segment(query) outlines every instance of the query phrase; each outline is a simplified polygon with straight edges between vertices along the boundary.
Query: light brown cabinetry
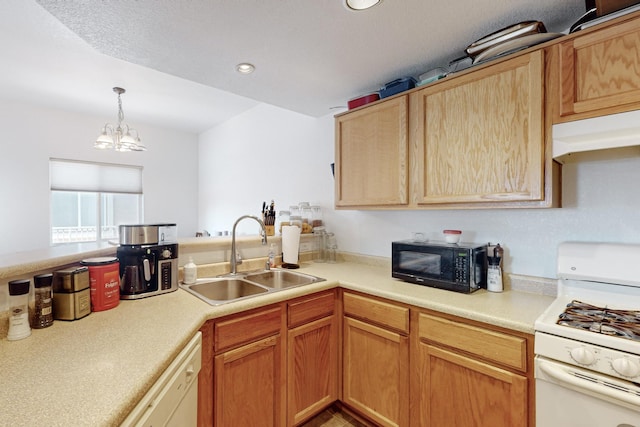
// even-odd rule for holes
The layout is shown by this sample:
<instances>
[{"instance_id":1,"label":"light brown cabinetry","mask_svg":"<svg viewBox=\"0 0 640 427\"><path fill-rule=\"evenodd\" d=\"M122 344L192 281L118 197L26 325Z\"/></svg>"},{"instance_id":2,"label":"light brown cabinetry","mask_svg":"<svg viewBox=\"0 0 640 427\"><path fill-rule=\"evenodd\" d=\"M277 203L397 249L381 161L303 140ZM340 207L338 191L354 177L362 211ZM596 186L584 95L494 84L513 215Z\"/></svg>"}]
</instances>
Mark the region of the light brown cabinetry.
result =
<instances>
[{"instance_id":1,"label":"light brown cabinetry","mask_svg":"<svg viewBox=\"0 0 640 427\"><path fill-rule=\"evenodd\" d=\"M281 328L282 311L280 306L273 306L214 322L215 351L214 362L214 426L281 426L285 425L284 410L284 397L283 362Z\"/></svg>"},{"instance_id":2,"label":"light brown cabinetry","mask_svg":"<svg viewBox=\"0 0 640 427\"><path fill-rule=\"evenodd\" d=\"M639 109L640 105L640 19L636 13L634 18L606 27L578 33L572 39L559 43L560 53L559 71L560 79L559 114L554 121L561 122Z\"/></svg>"},{"instance_id":3,"label":"light brown cabinetry","mask_svg":"<svg viewBox=\"0 0 640 427\"><path fill-rule=\"evenodd\" d=\"M336 137L335 161L336 207L406 206L408 199L408 131L407 96L401 96L337 118L335 127Z\"/></svg>"},{"instance_id":4,"label":"light brown cabinetry","mask_svg":"<svg viewBox=\"0 0 640 427\"><path fill-rule=\"evenodd\" d=\"M532 337L515 335L425 313L415 313L413 318L418 324L414 350L415 363L413 367L414 381L413 397L416 414L412 419L412 427L433 427L445 425L476 426L481 427L506 426L523 427L535 425L533 410L533 379L530 370L532 354Z\"/></svg>"},{"instance_id":5,"label":"light brown cabinetry","mask_svg":"<svg viewBox=\"0 0 640 427\"><path fill-rule=\"evenodd\" d=\"M512 207L556 207L560 205L559 166L553 163L546 141L550 140L550 118L546 114L549 100L548 91L554 89L547 85L549 70L556 70L557 55L554 49L538 49L467 72L449 77L431 85L336 117L336 208L391 208L414 209Z\"/></svg>"},{"instance_id":6,"label":"light brown cabinetry","mask_svg":"<svg viewBox=\"0 0 640 427\"><path fill-rule=\"evenodd\" d=\"M416 162L412 165L411 186L412 202L419 206L438 204L517 201L541 201L544 197L544 168L545 146L544 117L544 50L538 50L415 92L410 94L411 139L411 159Z\"/></svg>"},{"instance_id":7,"label":"light brown cabinetry","mask_svg":"<svg viewBox=\"0 0 640 427\"><path fill-rule=\"evenodd\" d=\"M344 317L343 322L343 403L382 426L408 426L409 419L409 309L395 304L351 293L344 293L343 298Z\"/></svg>"},{"instance_id":8,"label":"light brown cabinetry","mask_svg":"<svg viewBox=\"0 0 640 427\"><path fill-rule=\"evenodd\" d=\"M336 304L335 291L327 291L287 303L288 319L287 366L287 425L292 426L300 424L330 405L338 399L338 344Z\"/></svg>"},{"instance_id":9,"label":"light brown cabinetry","mask_svg":"<svg viewBox=\"0 0 640 427\"><path fill-rule=\"evenodd\" d=\"M198 378L198 421L197 425L200 427L213 427L213 368L214 346L214 321L207 321L200 329L202 336L202 359L201 368Z\"/></svg>"}]
</instances>

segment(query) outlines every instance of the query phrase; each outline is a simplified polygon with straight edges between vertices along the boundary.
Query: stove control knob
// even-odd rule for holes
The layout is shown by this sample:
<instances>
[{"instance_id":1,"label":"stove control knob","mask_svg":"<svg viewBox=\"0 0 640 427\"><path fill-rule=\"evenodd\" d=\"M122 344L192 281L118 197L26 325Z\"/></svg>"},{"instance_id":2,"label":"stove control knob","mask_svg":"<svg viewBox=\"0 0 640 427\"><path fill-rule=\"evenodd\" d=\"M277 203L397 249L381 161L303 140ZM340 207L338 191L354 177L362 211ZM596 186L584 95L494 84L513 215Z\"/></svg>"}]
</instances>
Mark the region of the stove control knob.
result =
<instances>
[{"instance_id":1,"label":"stove control knob","mask_svg":"<svg viewBox=\"0 0 640 427\"><path fill-rule=\"evenodd\" d=\"M171 256L171 251L168 249L164 249L162 253L162 257L166 259L170 258Z\"/></svg>"},{"instance_id":2,"label":"stove control knob","mask_svg":"<svg viewBox=\"0 0 640 427\"><path fill-rule=\"evenodd\" d=\"M594 364L596 360L594 353L588 349L584 347L575 347L570 352L570 356L578 363L582 365L588 366Z\"/></svg>"},{"instance_id":3,"label":"stove control knob","mask_svg":"<svg viewBox=\"0 0 640 427\"><path fill-rule=\"evenodd\" d=\"M640 366L635 362L625 357L613 360L612 366L615 371L621 375L626 377L633 378L640 374Z\"/></svg>"}]
</instances>

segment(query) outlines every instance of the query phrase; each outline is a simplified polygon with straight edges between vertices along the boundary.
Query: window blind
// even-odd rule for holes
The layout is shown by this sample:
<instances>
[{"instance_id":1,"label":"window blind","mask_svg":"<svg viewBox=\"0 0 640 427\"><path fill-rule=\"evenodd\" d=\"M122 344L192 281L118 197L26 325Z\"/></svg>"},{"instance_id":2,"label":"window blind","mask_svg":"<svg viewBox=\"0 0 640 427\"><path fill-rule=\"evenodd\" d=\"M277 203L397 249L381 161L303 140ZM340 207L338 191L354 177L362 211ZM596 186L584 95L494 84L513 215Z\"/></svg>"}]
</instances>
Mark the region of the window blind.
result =
<instances>
[{"instance_id":1,"label":"window blind","mask_svg":"<svg viewBox=\"0 0 640 427\"><path fill-rule=\"evenodd\" d=\"M135 166L101 163L97 163L51 158L50 163L50 180L51 190L62 191L70 191L93 192L143 194L142 179L142 166Z\"/></svg>"}]
</instances>

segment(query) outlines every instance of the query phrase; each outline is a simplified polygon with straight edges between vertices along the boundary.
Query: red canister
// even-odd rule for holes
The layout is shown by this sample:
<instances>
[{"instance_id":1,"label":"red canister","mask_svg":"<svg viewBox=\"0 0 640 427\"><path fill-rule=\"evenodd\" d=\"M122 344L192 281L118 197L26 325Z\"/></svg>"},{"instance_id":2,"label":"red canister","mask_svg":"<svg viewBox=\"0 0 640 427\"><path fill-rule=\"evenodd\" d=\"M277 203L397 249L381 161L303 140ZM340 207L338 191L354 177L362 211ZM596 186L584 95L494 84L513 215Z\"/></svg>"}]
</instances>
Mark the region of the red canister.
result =
<instances>
[{"instance_id":1,"label":"red canister","mask_svg":"<svg viewBox=\"0 0 640 427\"><path fill-rule=\"evenodd\" d=\"M119 304L120 298L120 287L119 264L117 257L97 257L82 260L81 264L87 266L89 270L91 305L91 311L104 311L115 307Z\"/></svg>"}]
</instances>

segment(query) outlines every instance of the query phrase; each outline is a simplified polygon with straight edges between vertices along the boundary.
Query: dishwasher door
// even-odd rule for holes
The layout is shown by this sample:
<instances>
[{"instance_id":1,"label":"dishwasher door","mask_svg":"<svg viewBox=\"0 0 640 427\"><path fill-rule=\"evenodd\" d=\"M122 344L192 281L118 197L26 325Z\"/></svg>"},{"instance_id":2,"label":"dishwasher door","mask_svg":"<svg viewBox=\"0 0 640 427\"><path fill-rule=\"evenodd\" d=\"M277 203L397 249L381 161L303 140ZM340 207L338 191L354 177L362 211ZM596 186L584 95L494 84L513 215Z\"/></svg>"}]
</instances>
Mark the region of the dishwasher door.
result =
<instances>
[{"instance_id":1,"label":"dishwasher door","mask_svg":"<svg viewBox=\"0 0 640 427\"><path fill-rule=\"evenodd\" d=\"M201 350L202 344L201 331L196 334L175 359L136 407L120 426L152 427L197 427L198 374L201 368Z\"/></svg>"},{"instance_id":2,"label":"dishwasher door","mask_svg":"<svg viewBox=\"0 0 640 427\"><path fill-rule=\"evenodd\" d=\"M535 360L536 380L536 423L538 427L640 427L640 387L633 383L622 381L580 368L560 363L537 356Z\"/></svg>"}]
</instances>

